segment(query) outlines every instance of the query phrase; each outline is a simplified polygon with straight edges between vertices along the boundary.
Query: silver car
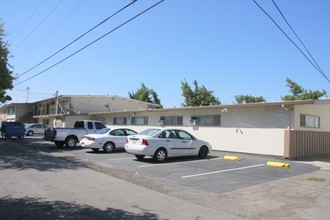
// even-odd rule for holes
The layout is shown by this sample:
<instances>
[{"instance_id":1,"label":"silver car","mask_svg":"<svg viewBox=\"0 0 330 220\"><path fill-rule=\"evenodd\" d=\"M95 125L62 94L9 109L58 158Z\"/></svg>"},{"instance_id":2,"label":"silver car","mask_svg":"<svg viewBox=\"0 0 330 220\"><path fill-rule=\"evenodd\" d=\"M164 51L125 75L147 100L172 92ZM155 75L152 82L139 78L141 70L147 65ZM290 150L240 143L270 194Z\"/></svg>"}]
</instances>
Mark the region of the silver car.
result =
<instances>
[{"instance_id":1,"label":"silver car","mask_svg":"<svg viewBox=\"0 0 330 220\"><path fill-rule=\"evenodd\" d=\"M44 124L38 123L33 123L25 125L25 127L26 133L25 131L26 136L33 136L35 134L44 134L44 131L48 126Z\"/></svg>"}]
</instances>

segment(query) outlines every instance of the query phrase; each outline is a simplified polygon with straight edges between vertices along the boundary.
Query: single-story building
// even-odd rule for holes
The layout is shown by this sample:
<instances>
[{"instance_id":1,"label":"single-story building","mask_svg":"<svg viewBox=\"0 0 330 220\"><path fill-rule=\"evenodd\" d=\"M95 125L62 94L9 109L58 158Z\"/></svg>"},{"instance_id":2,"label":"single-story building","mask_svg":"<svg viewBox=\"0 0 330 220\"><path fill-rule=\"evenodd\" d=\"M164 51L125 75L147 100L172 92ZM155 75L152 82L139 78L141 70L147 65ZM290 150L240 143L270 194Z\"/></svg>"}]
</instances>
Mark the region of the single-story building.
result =
<instances>
[{"instance_id":1,"label":"single-story building","mask_svg":"<svg viewBox=\"0 0 330 220\"><path fill-rule=\"evenodd\" d=\"M19 114L26 118L28 114L36 122L58 127L71 127L76 120L90 119L97 120L111 127L129 127L139 132L149 127L162 127L166 126L182 128L199 138L209 141L214 150L218 150L278 156L292 159L311 156L330 155L330 100L305 100L236 104L215 105L173 108L158 108L161 106L117 96L59 96L33 103L25 103L29 110ZM13 106L24 108L19 104L13 104L0 108L1 117L14 120L20 120ZM12 117L14 112L16 116Z\"/></svg>"},{"instance_id":2,"label":"single-story building","mask_svg":"<svg viewBox=\"0 0 330 220\"><path fill-rule=\"evenodd\" d=\"M161 109L133 110L106 112L98 112L90 113L90 118L103 121L108 125L112 127L118 127L125 126L140 131L151 126L167 126L183 128L199 138L209 141L215 150L219 150L250 153L280 156L288 158L295 158L330 154L330 100L301 100L299 101L289 101L239 104L219 105Z\"/></svg>"}]
</instances>

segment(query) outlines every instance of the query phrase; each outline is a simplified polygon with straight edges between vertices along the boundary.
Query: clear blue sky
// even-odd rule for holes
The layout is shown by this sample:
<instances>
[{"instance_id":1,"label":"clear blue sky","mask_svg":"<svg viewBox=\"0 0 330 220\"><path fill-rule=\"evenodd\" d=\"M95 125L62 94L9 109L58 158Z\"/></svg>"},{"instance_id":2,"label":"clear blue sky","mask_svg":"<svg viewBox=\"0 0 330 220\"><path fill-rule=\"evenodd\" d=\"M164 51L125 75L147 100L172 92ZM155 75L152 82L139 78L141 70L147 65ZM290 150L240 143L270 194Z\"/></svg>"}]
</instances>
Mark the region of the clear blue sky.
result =
<instances>
[{"instance_id":1,"label":"clear blue sky","mask_svg":"<svg viewBox=\"0 0 330 220\"><path fill-rule=\"evenodd\" d=\"M14 89L7 93L12 96L14 102L27 102L27 87L29 87L29 103L52 97L58 90L60 95L115 95L128 97L128 92L136 91L143 81L147 87L156 91L164 107L180 106L183 101L181 86L181 81L186 80L192 87L192 81L196 80L210 90L224 104L234 103L236 95L263 96L268 102L281 100L282 96L290 94L285 82L287 77L295 81L308 90L325 90L329 93L330 83L324 78L256 5L252 0L166 0L156 7L55 67L23 83L19 83L37 74L103 35L158 1L154 0L139 0L124 11L99 27L51 59L19 78ZM21 74L51 55L130 2L129 0L51 0L0 0L0 18L4 24L6 36L12 56L9 61L13 68L14 75ZM303 41L325 74L330 78L330 0L275 0L277 4L298 35ZM303 48L280 15L271 0L256 0L298 45Z\"/></svg>"}]
</instances>

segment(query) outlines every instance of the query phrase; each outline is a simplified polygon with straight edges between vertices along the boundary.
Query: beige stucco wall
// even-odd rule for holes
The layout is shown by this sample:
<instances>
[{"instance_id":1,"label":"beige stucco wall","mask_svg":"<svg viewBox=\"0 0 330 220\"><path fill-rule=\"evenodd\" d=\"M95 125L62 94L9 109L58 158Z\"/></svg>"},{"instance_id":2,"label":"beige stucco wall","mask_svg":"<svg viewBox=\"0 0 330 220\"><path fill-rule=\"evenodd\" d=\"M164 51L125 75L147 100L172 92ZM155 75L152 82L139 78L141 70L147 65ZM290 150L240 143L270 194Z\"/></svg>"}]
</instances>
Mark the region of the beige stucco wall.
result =
<instances>
[{"instance_id":1,"label":"beige stucco wall","mask_svg":"<svg viewBox=\"0 0 330 220\"><path fill-rule=\"evenodd\" d=\"M217 150L237 152L252 153L259 154L280 156L284 156L284 133L285 129L267 129L245 128L230 128L208 127L184 126L179 129L184 129L198 138L208 141L212 145L213 150ZM151 126L133 126L129 125L123 127L128 127L139 132L150 127ZM114 125L109 125L110 128L118 128L124 126ZM162 127L160 126L152 126L155 127Z\"/></svg>"},{"instance_id":2,"label":"beige stucco wall","mask_svg":"<svg viewBox=\"0 0 330 220\"><path fill-rule=\"evenodd\" d=\"M67 117L65 117L64 123L62 123L62 127L72 128L74 125L76 121L84 120L88 120L89 119L88 115L76 115Z\"/></svg>"},{"instance_id":3,"label":"beige stucco wall","mask_svg":"<svg viewBox=\"0 0 330 220\"><path fill-rule=\"evenodd\" d=\"M295 108L295 116L294 114L295 122L295 129L300 130L324 131L330 131L330 104L323 104L315 105L309 104L311 105L296 105ZM320 128L315 128L301 127L300 124L300 115L302 114L306 114L311 115L320 116Z\"/></svg>"},{"instance_id":4,"label":"beige stucco wall","mask_svg":"<svg viewBox=\"0 0 330 220\"><path fill-rule=\"evenodd\" d=\"M122 112L100 115L96 117L103 118L108 126L112 128L127 127L134 129L138 132L151 127L160 127L158 123L161 116L183 116L183 126L174 126L183 129L191 133L198 138L208 141L212 146L214 150L219 150L251 153L280 156L284 156L284 130L288 128L290 120L292 122L292 111L288 111L281 108L272 107L274 108L254 109L256 108L246 109L234 109L223 112L219 109L197 110L191 110L187 109L183 110L173 111L160 110L144 112L134 112L134 116L148 116L148 125L140 126L131 125L130 120L133 116L133 112ZM208 127L206 126L190 126L189 121L192 115L214 115L221 114L221 127L217 126ZM113 125L113 117L127 117L127 125Z\"/></svg>"},{"instance_id":5,"label":"beige stucco wall","mask_svg":"<svg viewBox=\"0 0 330 220\"><path fill-rule=\"evenodd\" d=\"M21 119L24 116L29 113L29 104L19 104L15 105L11 105L5 108L4 108L7 113L3 114L3 116L2 118L9 121L17 121Z\"/></svg>"}]
</instances>

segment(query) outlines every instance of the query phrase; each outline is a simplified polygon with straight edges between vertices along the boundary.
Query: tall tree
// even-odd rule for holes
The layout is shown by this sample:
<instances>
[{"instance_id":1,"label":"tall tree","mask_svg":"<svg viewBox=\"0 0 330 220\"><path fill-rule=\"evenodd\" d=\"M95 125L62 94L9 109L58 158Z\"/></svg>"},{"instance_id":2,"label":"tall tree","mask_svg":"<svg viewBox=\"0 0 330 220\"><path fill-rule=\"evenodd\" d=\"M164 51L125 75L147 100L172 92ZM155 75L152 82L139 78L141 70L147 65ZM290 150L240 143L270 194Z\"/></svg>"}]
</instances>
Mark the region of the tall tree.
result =
<instances>
[{"instance_id":1,"label":"tall tree","mask_svg":"<svg viewBox=\"0 0 330 220\"><path fill-rule=\"evenodd\" d=\"M162 107L160 99L159 100L158 95L153 89L148 89L150 88L146 87L144 83L141 83L141 87L135 92L130 93L130 92L128 93L130 98L133 99L146 102L160 105Z\"/></svg>"},{"instance_id":2,"label":"tall tree","mask_svg":"<svg viewBox=\"0 0 330 220\"><path fill-rule=\"evenodd\" d=\"M202 106L214 104L216 105L221 103L220 102L218 98L213 95L213 91L207 90L205 86L202 85L201 87L199 86L197 81L195 79L193 82L194 87L194 91L186 81L182 81L181 83L182 95L184 97L184 101L183 106L199 106L204 105Z\"/></svg>"},{"instance_id":3,"label":"tall tree","mask_svg":"<svg viewBox=\"0 0 330 220\"><path fill-rule=\"evenodd\" d=\"M4 35L5 37L3 25L4 24L0 23L0 103L4 103L13 99L10 96L6 94L6 90L11 90L13 87L13 82L14 78L11 74L13 73L9 69L8 58L9 52L8 45L4 40Z\"/></svg>"},{"instance_id":4,"label":"tall tree","mask_svg":"<svg viewBox=\"0 0 330 220\"><path fill-rule=\"evenodd\" d=\"M286 80L287 85L290 89L290 93L291 91L292 95L287 95L281 98L285 101L300 100L306 100L311 99L315 100L320 98L321 97L326 95L328 93L323 89L322 91L316 90L317 91L307 90L305 89L297 83L292 80L288 78Z\"/></svg>"},{"instance_id":5,"label":"tall tree","mask_svg":"<svg viewBox=\"0 0 330 220\"><path fill-rule=\"evenodd\" d=\"M261 96L257 97L249 95L237 95L236 97L235 95L236 102L239 103L253 103L266 102L265 98Z\"/></svg>"}]
</instances>

